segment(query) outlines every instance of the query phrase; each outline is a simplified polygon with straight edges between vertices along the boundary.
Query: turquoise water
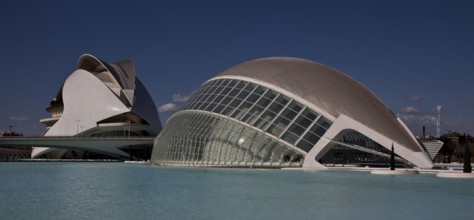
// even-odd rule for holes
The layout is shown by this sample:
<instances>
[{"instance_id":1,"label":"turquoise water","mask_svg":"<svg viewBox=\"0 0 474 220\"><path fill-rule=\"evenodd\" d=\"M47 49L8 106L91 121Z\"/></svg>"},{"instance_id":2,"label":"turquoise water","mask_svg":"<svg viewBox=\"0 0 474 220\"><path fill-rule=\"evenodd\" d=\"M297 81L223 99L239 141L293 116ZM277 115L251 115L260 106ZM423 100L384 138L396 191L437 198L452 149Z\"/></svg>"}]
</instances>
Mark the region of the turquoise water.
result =
<instances>
[{"instance_id":1,"label":"turquoise water","mask_svg":"<svg viewBox=\"0 0 474 220\"><path fill-rule=\"evenodd\" d=\"M429 174L410 176L385 176L373 175L363 172L324 171L320 172L309 172L290 170L202 169L172 168L158 167L142 164L107 163L37 162L0 163L0 219L431 219L474 219L474 180L458 179L442 179Z\"/></svg>"}]
</instances>

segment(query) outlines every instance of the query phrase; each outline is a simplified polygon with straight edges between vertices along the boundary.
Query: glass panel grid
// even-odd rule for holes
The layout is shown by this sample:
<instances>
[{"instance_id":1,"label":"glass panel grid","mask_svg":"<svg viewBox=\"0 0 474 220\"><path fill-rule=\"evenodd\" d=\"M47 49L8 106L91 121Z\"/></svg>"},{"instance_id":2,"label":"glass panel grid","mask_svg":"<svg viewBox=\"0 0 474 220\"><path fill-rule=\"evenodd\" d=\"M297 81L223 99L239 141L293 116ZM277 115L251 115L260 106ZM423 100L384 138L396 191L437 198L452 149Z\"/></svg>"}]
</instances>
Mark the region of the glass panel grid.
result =
<instances>
[{"instance_id":1,"label":"glass panel grid","mask_svg":"<svg viewBox=\"0 0 474 220\"><path fill-rule=\"evenodd\" d=\"M314 145L330 126L332 122L323 117L314 111L306 107L295 100L291 99L286 96L267 88L253 83L240 80L231 79L218 79L205 84L193 98L191 103L186 104L186 109L197 109L212 112L229 116L257 128L305 151ZM207 131L197 127L197 132L206 133ZM242 152L239 149L239 156Z\"/></svg>"},{"instance_id":2,"label":"glass panel grid","mask_svg":"<svg viewBox=\"0 0 474 220\"><path fill-rule=\"evenodd\" d=\"M271 166L281 167L302 166L302 161L297 161L293 158L303 158L303 155L284 144L268 137L264 134L234 121L207 114L194 112L186 112L172 117L169 124L163 131L155 142L152 160L154 164L163 165L188 166L249 166L253 167L264 166L266 167Z\"/></svg>"}]
</instances>

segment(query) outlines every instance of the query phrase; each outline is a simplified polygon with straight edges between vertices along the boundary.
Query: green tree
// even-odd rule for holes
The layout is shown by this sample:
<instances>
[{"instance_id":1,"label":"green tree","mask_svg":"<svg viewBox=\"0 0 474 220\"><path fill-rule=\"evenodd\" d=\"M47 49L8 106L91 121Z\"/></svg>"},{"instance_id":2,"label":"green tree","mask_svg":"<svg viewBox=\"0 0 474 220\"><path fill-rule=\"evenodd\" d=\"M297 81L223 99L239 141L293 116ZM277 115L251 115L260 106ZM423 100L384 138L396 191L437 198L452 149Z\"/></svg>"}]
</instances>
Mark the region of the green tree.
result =
<instances>
[{"instance_id":1,"label":"green tree","mask_svg":"<svg viewBox=\"0 0 474 220\"><path fill-rule=\"evenodd\" d=\"M471 137L467 135L465 135L466 139L465 145L464 156L464 160L463 173L472 173L471 161L470 159L471 155L470 150L470 141Z\"/></svg>"},{"instance_id":2,"label":"green tree","mask_svg":"<svg viewBox=\"0 0 474 220\"><path fill-rule=\"evenodd\" d=\"M395 157L394 151L394 147L392 142L391 152L390 159L390 170L395 170L395 161L394 157Z\"/></svg>"},{"instance_id":3,"label":"green tree","mask_svg":"<svg viewBox=\"0 0 474 220\"><path fill-rule=\"evenodd\" d=\"M455 145L450 137L451 136L444 135L440 137L440 141L441 141L444 143L441 149L439 150L442 152L443 156L443 163L451 163L451 156L453 153L455 149Z\"/></svg>"}]
</instances>

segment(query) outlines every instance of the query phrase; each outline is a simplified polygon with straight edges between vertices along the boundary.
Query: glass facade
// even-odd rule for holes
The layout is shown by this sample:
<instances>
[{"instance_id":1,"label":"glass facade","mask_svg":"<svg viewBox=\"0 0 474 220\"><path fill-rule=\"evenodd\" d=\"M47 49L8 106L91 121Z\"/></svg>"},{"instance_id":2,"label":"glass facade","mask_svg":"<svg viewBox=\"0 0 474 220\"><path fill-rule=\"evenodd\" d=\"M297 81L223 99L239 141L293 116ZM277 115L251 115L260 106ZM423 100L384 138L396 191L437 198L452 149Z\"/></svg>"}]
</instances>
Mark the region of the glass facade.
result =
<instances>
[{"instance_id":1,"label":"glass facade","mask_svg":"<svg viewBox=\"0 0 474 220\"><path fill-rule=\"evenodd\" d=\"M183 107L179 112L172 116L167 124L156 140L154 154L152 159L155 164L168 164L198 166L293 166L301 166L304 157L324 134L331 125L331 121L320 114L297 101L276 91L248 81L233 79L216 79L205 83Z\"/></svg>"},{"instance_id":2,"label":"glass facade","mask_svg":"<svg viewBox=\"0 0 474 220\"><path fill-rule=\"evenodd\" d=\"M390 155L391 151L364 135L356 131L352 131L345 134L340 140L341 142L357 146L361 146L370 150L376 151L385 154Z\"/></svg>"},{"instance_id":3,"label":"glass facade","mask_svg":"<svg viewBox=\"0 0 474 220\"><path fill-rule=\"evenodd\" d=\"M391 152L391 151L364 135L356 131L352 131L345 134L339 141L345 144L350 145L354 147L348 147L347 145L343 145L337 144L330 149L319 161L327 166L331 166L331 164L350 164L363 165L363 166L376 163L380 166L381 165L388 164ZM395 154L395 158L400 158L400 155ZM357 149L357 147L365 148L363 150Z\"/></svg>"},{"instance_id":4,"label":"glass facade","mask_svg":"<svg viewBox=\"0 0 474 220\"><path fill-rule=\"evenodd\" d=\"M163 165L188 166L216 166L275 167L281 167L302 166L303 153L294 150L277 140L267 136L265 134L235 121L210 114L195 112L183 112L170 119L170 126L164 130L165 134L160 136L155 143L155 148L152 159L154 164Z\"/></svg>"}]
</instances>

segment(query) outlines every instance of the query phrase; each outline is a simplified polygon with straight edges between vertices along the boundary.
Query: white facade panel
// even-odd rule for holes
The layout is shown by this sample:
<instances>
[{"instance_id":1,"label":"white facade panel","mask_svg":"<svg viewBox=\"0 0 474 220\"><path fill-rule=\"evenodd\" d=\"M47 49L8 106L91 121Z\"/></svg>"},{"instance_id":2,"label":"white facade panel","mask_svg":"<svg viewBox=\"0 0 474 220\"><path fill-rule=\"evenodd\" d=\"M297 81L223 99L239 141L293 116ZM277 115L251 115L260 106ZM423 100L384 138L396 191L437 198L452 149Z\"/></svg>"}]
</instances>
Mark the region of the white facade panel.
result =
<instances>
[{"instance_id":1,"label":"white facade panel","mask_svg":"<svg viewBox=\"0 0 474 220\"><path fill-rule=\"evenodd\" d=\"M57 114L57 109L62 110L59 119L51 125L45 136L73 136L77 135L86 136L123 136L127 135L142 136L156 136L161 129L161 124L156 107L151 97L135 75L133 63L129 60L122 61L116 64L109 64L90 55L83 55L79 60L77 68L66 80L57 96L53 101L55 112L50 113ZM65 154L65 149L34 148L32 154L33 158L49 153L49 157L58 158ZM101 150L99 146L90 146L89 150L97 153L104 152L124 158L128 154L118 149L109 150L110 148Z\"/></svg>"}]
</instances>

